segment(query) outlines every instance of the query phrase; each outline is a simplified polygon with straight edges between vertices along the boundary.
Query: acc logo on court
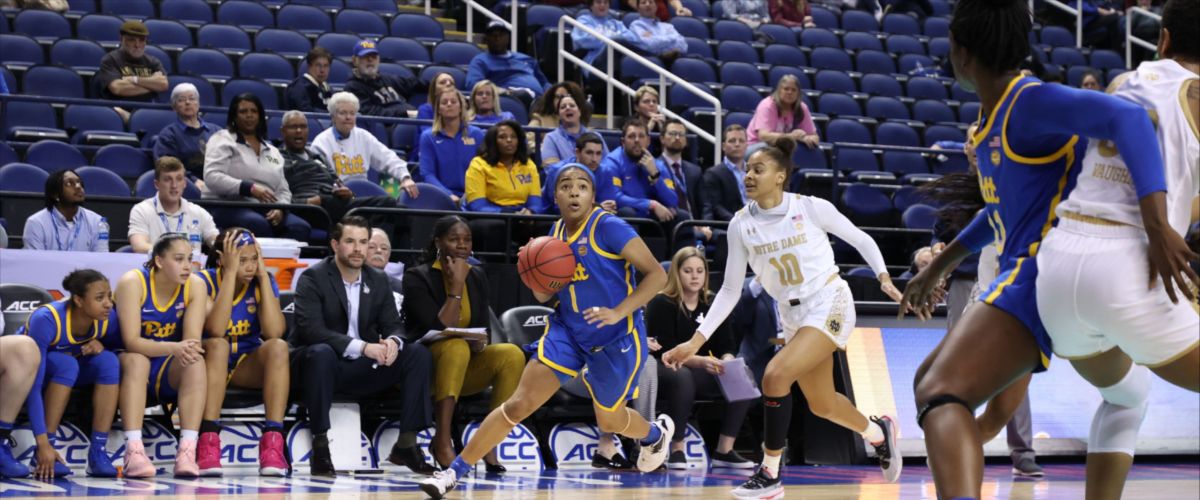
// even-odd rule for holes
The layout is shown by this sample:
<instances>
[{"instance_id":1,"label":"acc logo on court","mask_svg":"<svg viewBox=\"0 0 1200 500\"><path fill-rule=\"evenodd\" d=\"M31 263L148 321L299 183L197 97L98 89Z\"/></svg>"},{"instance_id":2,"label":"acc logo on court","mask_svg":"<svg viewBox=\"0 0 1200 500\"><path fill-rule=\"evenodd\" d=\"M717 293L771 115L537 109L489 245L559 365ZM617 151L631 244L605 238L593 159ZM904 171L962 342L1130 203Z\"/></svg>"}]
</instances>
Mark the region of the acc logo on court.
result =
<instances>
[{"instance_id":1,"label":"acc logo on court","mask_svg":"<svg viewBox=\"0 0 1200 500\"><path fill-rule=\"evenodd\" d=\"M227 468L257 470L258 462L258 443L263 433L265 427L262 423L250 422L231 422L222 425L220 435L221 447L220 452L222 467Z\"/></svg>"},{"instance_id":2,"label":"acc logo on court","mask_svg":"<svg viewBox=\"0 0 1200 500\"><path fill-rule=\"evenodd\" d=\"M90 443L86 434L70 423L61 422L55 434L56 449L66 462L69 468L76 474L82 474L86 469L88 448ZM29 425L25 424L15 428L11 435L13 455L19 463L28 464L36 454L36 441Z\"/></svg>"},{"instance_id":3,"label":"acc logo on court","mask_svg":"<svg viewBox=\"0 0 1200 500\"><path fill-rule=\"evenodd\" d=\"M531 431L523 425L519 424L511 430L505 438L496 448L498 461L510 470L533 471L541 471L544 467L541 455L539 442ZM469 442L474 433L478 430L480 423L476 421L469 424L464 431L462 438L464 444Z\"/></svg>"},{"instance_id":4,"label":"acc logo on court","mask_svg":"<svg viewBox=\"0 0 1200 500\"><path fill-rule=\"evenodd\" d=\"M593 457L597 449L600 432L595 425L583 421L556 424L549 435L551 452L559 468L586 467L590 468ZM620 443L614 435L612 439L616 447L620 450Z\"/></svg>"},{"instance_id":5,"label":"acc logo on court","mask_svg":"<svg viewBox=\"0 0 1200 500\"><path fill-rule=\"evenodd\" d=\"M707 469L709 460L706 445L700 433L689 423L684 438L684 451L687 458L687 469Z\"/></svg>"}]
</instances>

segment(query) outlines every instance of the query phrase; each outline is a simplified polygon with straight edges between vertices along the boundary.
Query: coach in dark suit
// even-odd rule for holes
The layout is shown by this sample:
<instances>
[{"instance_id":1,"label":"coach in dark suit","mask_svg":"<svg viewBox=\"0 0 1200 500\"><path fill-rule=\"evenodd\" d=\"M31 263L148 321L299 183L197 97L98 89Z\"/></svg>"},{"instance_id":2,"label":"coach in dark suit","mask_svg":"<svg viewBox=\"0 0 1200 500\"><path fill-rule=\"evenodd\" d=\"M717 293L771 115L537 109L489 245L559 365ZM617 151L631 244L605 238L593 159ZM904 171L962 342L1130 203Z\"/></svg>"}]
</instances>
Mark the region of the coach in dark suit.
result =
<instances>
[{"instance_id":1,"label":"coach in dark suit","mask_svg":"<svg viewBox=\"0 0 1200 500\"><path fill-rule=\"evenodd\" d=\"M424 460L416 445L416 432L431 426L430 378L432 361L429 351L420 344L404 342L405 332L384 272L364 265L370 236L369 223L361 217L350 216L337 223L330 242L334 253L301 274L295 296L295 326L292 342L297 349L292 355L292 379L307 409L313 437L311 467L313 475L335 475L328 447L329 412L335 393L356 397L370 396L394 386L400 386L401 433L388 458L391 462L408 467L418 473L431 474L433 470Z\"/></svg>"},{"instance_id":2,"label":"coach in dark suit","mask_svg":"<svg viewBox=\"0 0 1200 500\"><path fill-rule=\"evenodd\" d=\"M661 137L662 155L657 161L660 170L668 170L674 181L678 200L677 209L691 214L692 218L699 217L706 209L707 203L704 196L702 182L703 173L700 167L683 159L682 154L687 146L686 128L680 120L672 118L666 121ZM693 226L695 239L711 244L715 242L712 229L707 226ZM678 246L690 246L695 243L682 238Z\"/></svg>"},{"instance_id":3,"label":"coach in dark suit","mask_svg":"<svg viewBox=\"0 0 1200 500\"><path fill-rule=\"evenodd\" d=\"M723 161L709 168L704 174L703 189L707 203L706 210L702 215L702 219L727 221L731 220L734 214L745 205L743 183L742 178L744 170L745 153L747 148L745 129L740 125L735 124L725 128L722 149L725 157Z\"/></svg>"}]
</instances>

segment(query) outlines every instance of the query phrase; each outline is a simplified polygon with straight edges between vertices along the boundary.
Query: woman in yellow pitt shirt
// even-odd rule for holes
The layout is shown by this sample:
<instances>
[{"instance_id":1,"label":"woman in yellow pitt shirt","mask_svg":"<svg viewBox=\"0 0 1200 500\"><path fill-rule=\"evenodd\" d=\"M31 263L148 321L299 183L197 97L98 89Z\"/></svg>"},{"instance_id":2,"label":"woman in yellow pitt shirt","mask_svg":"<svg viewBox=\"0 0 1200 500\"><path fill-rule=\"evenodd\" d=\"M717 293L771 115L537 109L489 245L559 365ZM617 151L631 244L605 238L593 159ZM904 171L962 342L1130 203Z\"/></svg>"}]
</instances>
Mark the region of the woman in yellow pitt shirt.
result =
<instances>
[{"instance_id":1,"label":"woman in yellow pitt shirt","mask_svg":"<svg viewBox=\"0 0 1200 500\"><path fill-rule=\"evenodd\" d=\"M467 211L496 213L539 214L545 210L541 194L541 181L535 164L530 160L527 146L521 126L516 121L508 120L497 124L486 133L480 153L471 162L465 176L465 207ZM504 236L504 221L492 219L476 219L469 224L482 242L481 249L488 251L504 251L509 239ZM514 224L512 241L524 241L535 233L534 225L527 223Z\"/></svg>"}]
</instances>

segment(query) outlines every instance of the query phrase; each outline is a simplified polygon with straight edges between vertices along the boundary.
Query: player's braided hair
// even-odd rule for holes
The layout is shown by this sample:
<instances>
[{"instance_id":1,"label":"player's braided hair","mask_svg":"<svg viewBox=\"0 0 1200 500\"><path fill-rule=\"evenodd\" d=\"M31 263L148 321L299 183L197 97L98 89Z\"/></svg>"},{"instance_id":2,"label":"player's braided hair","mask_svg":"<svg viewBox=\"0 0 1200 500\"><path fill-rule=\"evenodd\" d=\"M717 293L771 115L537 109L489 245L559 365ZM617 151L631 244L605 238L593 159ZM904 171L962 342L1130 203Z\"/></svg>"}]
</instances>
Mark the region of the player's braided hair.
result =
<instances>
[{"instance_id":1,"label":"player's braided hair","mask_svg":"<svg viewBox=\"0 0 1200 500\"><path fill-rule=\"evenodd\" d=\"M1032 28L1032 21L1027 2L1023 0L961 0L956 3L950 25L950 35L957 44L963 47L985 67L997 73L1001 73L1018 68L1029 53L1028 35Z\"/></svg>"}]
</instances>

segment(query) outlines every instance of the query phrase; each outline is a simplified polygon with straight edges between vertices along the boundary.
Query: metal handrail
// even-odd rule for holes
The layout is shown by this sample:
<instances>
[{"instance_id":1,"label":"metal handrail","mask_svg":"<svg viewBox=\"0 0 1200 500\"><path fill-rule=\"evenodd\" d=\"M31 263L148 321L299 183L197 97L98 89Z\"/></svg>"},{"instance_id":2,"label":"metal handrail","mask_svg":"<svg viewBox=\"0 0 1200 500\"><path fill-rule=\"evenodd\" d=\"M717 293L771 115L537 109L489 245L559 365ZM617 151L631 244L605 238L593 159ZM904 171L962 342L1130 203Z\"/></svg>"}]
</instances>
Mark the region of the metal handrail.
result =
<instances>
[{"instance_id":1,"label":"metal handrail","mask_svg":"<svg viewBox=\"0 0 1200 500\"><path fill-rule=\"evenodd\" d=\"M630 96L635 95L636 91L622 82L614 78L614 50L659 74L659 94L663 104L659 109L666 117L679 119L687 129L713 144L715 160L722 158L721 141L722 131L722 106L720 100L684 79L674 74L571 17L564 14L558 20L558 81L565 81L565 67L564 60L569 60L578 66L596 73L603 73L599 69L563 48L565 43L565 28L568 23L575 29L581 30L603 42L606 46L608 65L606 76L606 128L613 129L614 103L613 87ZM716 111L714 129L711 133L703 129L667 108L666 80L669 80L713 105Z\"/></svg>"},{"instance_id":2,"label":"metal handrail","mask_svg":"<svg viewBox=\"0 0 1200 500\"><path fill-rule=\"evenodd\" d=\"M473 0L464 0L465 4L468 8L466 14L466 25L467 41L474 44L474 16L471 11L474 10L480 12L490 19L500 22L510 31L510 50L516 53L518 36L516 29L517 25L518 2L515 0L510 0L511 8L511 20L506 20L491 11L487 8Z\"/></svg>"},{"instance_id":3,"label":"metal handrail","mask_svg":"<svg viewBox=\"0 0 1200 500\"><path fill-rule=\"evenodd\" d=\"M1132 47L1135 43L1141 47L1153 51L1157 51L1157 45L1147 40L1144 40L1133 35L1132 27L1134 19L1138 15L1146 16L1158 21L1161 25L1162 16L1151 11L1138 7L1130 8L1125 21L1126 39L1125 53L1126 69L1132 69Z\"/></svg>"},{"instance_id":4,"label":"metal handrail","mask_svg":"<svg viewBox=\"0 0 1200 500\"><path fill-rule=\"evenodd\" d=\"M1076 47L1083 47L1083 33L1082 0L1075 0L1075 7L1072 7L1066 3L1059 2L1058 0L1044 0L1045 3L1059 10L1067 13L1075 17L1076 21Z\"/></svg>"}]
</instances>

